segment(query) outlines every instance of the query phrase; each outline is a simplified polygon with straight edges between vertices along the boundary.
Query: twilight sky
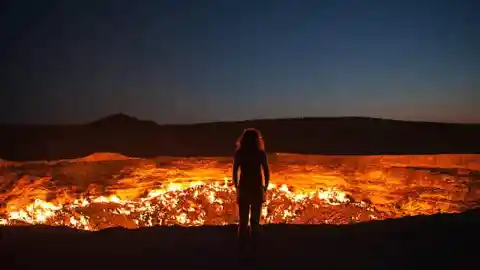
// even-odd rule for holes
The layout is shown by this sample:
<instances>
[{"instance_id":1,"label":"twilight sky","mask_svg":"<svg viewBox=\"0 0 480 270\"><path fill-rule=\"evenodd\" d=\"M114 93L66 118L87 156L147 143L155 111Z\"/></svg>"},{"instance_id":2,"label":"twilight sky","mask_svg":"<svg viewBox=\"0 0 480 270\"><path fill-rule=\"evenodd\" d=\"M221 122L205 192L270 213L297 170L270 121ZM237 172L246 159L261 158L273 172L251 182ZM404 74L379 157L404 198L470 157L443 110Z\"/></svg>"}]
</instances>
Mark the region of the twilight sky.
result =
<instances>
[{"instance_id":1,"label":"twilight sky","mask_svg":"<svg viewBox=\"0 0 480 270\"><path fill-rule=\"evenodd\" d=\"M368 116L399 119L456 122L480 122L480 4L479 0L368 0L362 1L322 0L307 1L229 0L114 1L100 0L39 1L14 0L3 3L0 11L0 123L78 123L91 121L110 114L121 112L160 123L178 123L311 116Z\"/></svg>"}]
</instances>

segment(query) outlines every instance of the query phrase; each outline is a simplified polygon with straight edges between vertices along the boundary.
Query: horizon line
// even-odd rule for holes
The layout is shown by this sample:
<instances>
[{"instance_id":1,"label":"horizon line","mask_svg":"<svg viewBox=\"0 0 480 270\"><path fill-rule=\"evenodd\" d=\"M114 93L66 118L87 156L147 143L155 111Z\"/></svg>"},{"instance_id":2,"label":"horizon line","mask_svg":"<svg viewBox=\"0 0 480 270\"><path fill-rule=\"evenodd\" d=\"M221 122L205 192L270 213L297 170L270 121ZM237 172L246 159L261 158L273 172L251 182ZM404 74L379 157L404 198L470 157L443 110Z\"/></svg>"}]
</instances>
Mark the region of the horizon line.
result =
<instances>
[{"instance_id":1,"label":"horizon line","mask_svg":"<svg viewBox=\"0 0 480 270\"><path fill-rule=\"evenodd\" d=\"M160 124L153 120L143 119L124 113L115 113L102 117L95 119L97 120L83 122L71 123L0 123L0 126L80 126L93 124L112 117L118 116L128 118L135 121L144 122L150 122L158 126L185 126L209 124L238 123L260 121L303 120L326 119L364 119L402 122L423 123L442 124L465 125L480 125L480 122L439 121L425 120L410 120L378 117L366 116L302 116L290 117L268 118L269 117L261 118L253 118L237 120L202 121L187 123L164 123Z\"/></svg>"}]
</instances>

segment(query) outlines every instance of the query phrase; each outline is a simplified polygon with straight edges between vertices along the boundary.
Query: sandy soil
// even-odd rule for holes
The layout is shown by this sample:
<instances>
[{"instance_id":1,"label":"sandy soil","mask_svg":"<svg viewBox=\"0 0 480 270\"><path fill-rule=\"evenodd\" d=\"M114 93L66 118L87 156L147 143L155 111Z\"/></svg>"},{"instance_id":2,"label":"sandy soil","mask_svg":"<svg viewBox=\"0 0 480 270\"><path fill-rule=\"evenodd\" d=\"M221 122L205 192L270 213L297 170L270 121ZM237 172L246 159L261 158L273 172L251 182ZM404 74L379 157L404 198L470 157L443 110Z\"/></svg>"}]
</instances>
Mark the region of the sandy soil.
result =
<instances>
[{"instance_id":1,"label":"sandy soil","mask_svg":"<svg viewBox=\"0 0 480 270\"><path fill-rule=\"evenodd\" d=\"M115 153L95 153L85 157L71 160L69 161L86 162L92 162L105 161L122 160L131 159L131 158L121 154Z\"/></svg>"}]
</instances>

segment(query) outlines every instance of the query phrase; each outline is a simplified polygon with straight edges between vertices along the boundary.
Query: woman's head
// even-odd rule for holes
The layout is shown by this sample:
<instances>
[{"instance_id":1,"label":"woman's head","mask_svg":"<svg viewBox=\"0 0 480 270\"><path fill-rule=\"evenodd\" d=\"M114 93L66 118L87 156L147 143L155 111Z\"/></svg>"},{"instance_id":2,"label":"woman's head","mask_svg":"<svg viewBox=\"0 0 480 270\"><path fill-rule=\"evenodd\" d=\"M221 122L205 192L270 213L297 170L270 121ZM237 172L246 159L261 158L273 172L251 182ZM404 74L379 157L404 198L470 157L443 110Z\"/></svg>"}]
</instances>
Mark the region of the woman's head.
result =
<instances>
[{"instance_id":1,"label":"woman's head","mask_svg":"<svg viewBox=\"0 0 480 270\"><path fill-rule=\"evenodd\" d=\"M264 150L264 142L262 137L260 131L254 128L247 128L249 129L245 129L240 138L238 139L237 144L237 150Z\"/></svg>"}]
</instances>

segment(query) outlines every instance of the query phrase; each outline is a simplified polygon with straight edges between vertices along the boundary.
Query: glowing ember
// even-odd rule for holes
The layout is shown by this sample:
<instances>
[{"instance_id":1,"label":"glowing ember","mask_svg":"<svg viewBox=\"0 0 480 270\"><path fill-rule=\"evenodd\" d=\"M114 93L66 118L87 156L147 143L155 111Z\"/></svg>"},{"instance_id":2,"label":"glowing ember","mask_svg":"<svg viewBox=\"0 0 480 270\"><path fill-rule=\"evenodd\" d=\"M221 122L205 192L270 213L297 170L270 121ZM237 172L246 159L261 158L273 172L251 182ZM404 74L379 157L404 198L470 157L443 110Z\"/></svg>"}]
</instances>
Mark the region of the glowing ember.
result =
<instances>
[{"instance_id":1,"label":"glowing ember","mask_svg":"<svg viewBox=\"0 0 480 270\"><path fill-rule=\"evenodd\" d=\"M137 160L125 163L88 164L79 162L70 162L41 165L24 165L2 169L3 179L0 183L5 191L0 196L3 206L0 210L0 225L44 224L58 226L65 226L86 230L97 230L114 226L133 228L160 225L177 225L188 226L233 224L237 222L236 194L229 178L231 165L228 159L197 159L149 160ZM468 208L467 195L473 191L467 180L448 176L416 171L377 167L361 170L357 168L328 168L333 162L319 162L306 156L301 159L293 155L282 155L272 162L272 183L267 192L267 199L262 212L262 223L331 224L341 224L419 214L431 214L439 212L458 212ZM121 167L101 179L98 173L113 165ZM13 175L13 170L22 172ZM88 171L94 172L90 177ZM99 168L91 169L95 165Z\"/></svg>"},{"instance_id":2,"label":"glowing ember","mask_svg":"<svg viewBox=\"0 0 480 270\"><path fill-rule=\"evenodd\" d=\"M160 225L202 225L206 224L217 225L223 225L236 222L235 190L227 184L227 179L224 184L207 184L200 182L184 185L177 183L170 184L167 188L151 191L144 197L133 200L122 200L115 195L94 197L85 197L66 204L56 204L38 199L20 209L8 211L8 216L0 220L1 224L16 224L20 223L56 225L63 225L80 229L93 230L111 226L138 227ZM267 200L263 213L263 222L315 223L315 209L344 204L352 203L344 192L333 189L323 190L307 193L292 193L285 184L280 187L271 184L268 191ZM115 222L115 216L122 216L123 218ZM324 222L335 221L327 218ZM101 207L100 211L93 210Z\"/></svg>"}]
</instances>

